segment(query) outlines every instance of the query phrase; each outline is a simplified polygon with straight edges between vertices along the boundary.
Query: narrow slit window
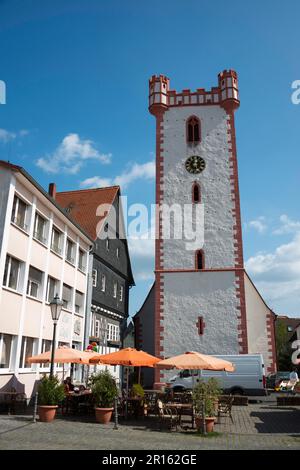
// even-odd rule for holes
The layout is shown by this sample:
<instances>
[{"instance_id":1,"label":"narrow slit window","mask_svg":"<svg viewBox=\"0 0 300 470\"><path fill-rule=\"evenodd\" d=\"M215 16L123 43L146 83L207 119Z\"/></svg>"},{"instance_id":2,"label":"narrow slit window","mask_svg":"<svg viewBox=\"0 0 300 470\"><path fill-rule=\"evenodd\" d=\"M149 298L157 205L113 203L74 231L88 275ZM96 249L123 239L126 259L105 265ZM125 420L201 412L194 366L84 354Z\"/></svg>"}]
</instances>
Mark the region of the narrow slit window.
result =
<instances>
[{"instance_id":1,"label":"narrow slit window","mask_svg":"<svg viewBox=\"0 0 300 470\"><path fill-rule=\"evenodd\" d=\"M193 203L200 203L201 199L200 187L198 183L194 183L192 189L192 199Z\"/></svg>"},{"instance_id":2,"label":"narrow slit window","mask_svg":"<svg viewBox=\"0 0 300 470\"><path fill-rule=\"evenodd\" d=\"M195 266L197 270L201 270L204 269L205 265L204 258L204 254L202 250L197 250L196 253L195 258L195 262L196 266Z\"/></svg>"},{"instance_id":3,"label":"narrow slit window","mask_svg":"<svg viewBox=\"0 0 300 470\"><path fill-rule=\"evenodd\" d=\"M200 142L200 122L198 118L194 116L193 116L188 119L187 124L187 139L188 143L196 143Z\"/></svg>"}]
</instances>

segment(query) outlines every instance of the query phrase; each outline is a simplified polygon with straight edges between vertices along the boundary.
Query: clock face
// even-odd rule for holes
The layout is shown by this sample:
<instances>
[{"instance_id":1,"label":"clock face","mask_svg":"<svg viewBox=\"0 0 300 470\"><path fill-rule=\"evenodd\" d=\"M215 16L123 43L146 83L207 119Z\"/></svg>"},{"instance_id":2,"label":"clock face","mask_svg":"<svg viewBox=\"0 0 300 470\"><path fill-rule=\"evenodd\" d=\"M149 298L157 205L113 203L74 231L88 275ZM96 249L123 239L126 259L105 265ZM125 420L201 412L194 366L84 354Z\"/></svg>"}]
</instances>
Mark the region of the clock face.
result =
<instances>
[{"instance_id":1,"label":"clock face","mask_svg":"<svg viewBox=\"0 0 300 470\"><path fill-rule=\"evenodd\" d=\"M187 171L193 174L197 174L202 172L205 168L205 162L203 158L198 156L191 156L186 160L185 165Z\"/></svg>"}]
</instances>

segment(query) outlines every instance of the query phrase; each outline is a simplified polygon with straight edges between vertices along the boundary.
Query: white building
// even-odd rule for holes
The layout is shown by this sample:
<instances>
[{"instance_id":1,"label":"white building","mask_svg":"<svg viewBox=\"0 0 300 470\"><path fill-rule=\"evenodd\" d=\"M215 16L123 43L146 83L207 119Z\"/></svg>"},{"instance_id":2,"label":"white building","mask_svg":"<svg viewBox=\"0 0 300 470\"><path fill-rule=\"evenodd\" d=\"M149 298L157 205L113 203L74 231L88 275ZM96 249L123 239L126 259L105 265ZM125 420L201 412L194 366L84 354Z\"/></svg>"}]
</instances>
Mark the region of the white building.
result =
<instances>
[{"instance_id":1,"label":"white building","mask_svg":"<svg viewBox=\"0 0 300 470\"><path fill-rule=\"evenodd\" d=\"M56 202L54 198L41 188L25 170L4 161L0 161L0 390L12 387L24 389L28 397L31 395L35 382L39 377L41 372L48 372L50 367L27 364L28 357L51 349L53 326L49 304L57 292L63 301L63 306L58 326L57 337L58 344L80 349L84 348L84 334L89 264L89 253L93 240L68 215Z\"/></svg>"}]
</instances>

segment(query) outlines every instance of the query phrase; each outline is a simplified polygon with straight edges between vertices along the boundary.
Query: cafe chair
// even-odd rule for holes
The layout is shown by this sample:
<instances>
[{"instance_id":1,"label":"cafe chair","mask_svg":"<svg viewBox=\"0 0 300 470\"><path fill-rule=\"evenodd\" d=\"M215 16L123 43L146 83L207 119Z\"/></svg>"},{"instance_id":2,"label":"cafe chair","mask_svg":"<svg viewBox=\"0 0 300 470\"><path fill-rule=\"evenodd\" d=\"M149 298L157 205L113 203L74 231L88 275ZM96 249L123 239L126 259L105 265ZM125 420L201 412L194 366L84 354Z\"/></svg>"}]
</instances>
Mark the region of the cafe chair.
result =
<instances>
[{"instance_id":1,"label":"cafe chair","mask_svg":"<svg viewBox=\"0 0 300 470\"><path fill-rule=\"evenodd\" d=\"M159 421L159 429L162 430L163 426L166 425L171 431L174 426L177 432L177 428L180 423L180 421L179 416L175 408L172 410L165 405L159 398L157 401L157 409Z\"/></svg>"}]
</instances>

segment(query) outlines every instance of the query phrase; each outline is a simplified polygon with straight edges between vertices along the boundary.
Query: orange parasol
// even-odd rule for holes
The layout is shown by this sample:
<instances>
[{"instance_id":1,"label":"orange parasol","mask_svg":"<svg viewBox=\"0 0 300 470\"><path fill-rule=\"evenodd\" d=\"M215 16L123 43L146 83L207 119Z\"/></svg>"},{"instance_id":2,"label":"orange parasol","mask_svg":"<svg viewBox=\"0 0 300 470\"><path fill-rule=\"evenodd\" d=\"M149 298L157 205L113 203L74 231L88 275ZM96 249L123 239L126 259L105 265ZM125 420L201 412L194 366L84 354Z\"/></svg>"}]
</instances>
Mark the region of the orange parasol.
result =
<instances>
[{"instance_id":1,"label":"orange parasol","mask_svg":"<svg viewBox=\"0 0 300 470\"><path fill-rule=\"evenodd\" d=\"M137 350L133 348L126 348L115 352L104 355L100 357L91 357L90 363L97 363L111 365L117 365L137 367L154 367L155 364L161 360L145 352ZM129 372L127 367L127 372L126 389L127 393L126 406L126 419L128 412L128 390L129 382L128 378ZM140 368L139 370L139 383L140 381Z\"/></svg>"},{"instance_id":2,"label":"orange parasol","mask_svg":"<svg viewBox=\"0 0 300 470\"><path fill-rule=\"evenodd\" d=\"M91 356L95 357L95 353L93 354L89 352L81 351L72 348L64 347L60 347L55 350L54 358L54 362L59 363L70 363L89 364L89 360ZM29 363L47 363L51 362L51 351L48 351L32 357L27 359Z\"/></svg>"},{"instance_id":3,"label":"orange parasol","mask_svg":"<svg viewBox=\"0 0 300 470\"><path fill-rule=\"evenodd\" d=\"M155 364L161 360L145 352L137 350L133 348L126 348L115 352L104 355L98 356L93 356L89 359L91 364L95 364L99 363L101 364L116 365L130 366L137 367L154 367Z\"/></svg>"},{"instance_id":4,"label":"orange parasol","mask_svg":"<svg viewBox=\"0 0 300 470\"><path fill-rule=\"evenodd\" d=\"M213 356L206 355L196 352L191 351L186 353L163 360L159 361L156 365L156 367L167 369L171 369L175 368L179 369L206 370L211 370L233 372L235 369L234 365L230 362Z\"/></svg>"}]
</instances>

